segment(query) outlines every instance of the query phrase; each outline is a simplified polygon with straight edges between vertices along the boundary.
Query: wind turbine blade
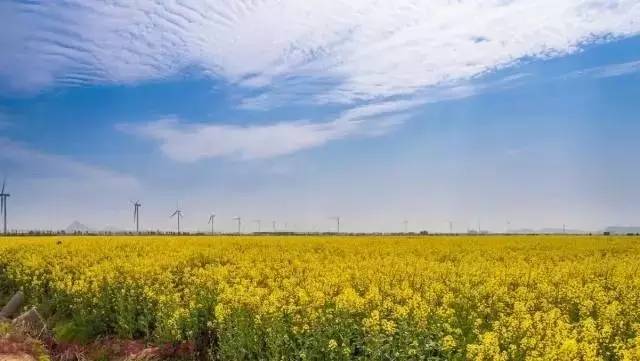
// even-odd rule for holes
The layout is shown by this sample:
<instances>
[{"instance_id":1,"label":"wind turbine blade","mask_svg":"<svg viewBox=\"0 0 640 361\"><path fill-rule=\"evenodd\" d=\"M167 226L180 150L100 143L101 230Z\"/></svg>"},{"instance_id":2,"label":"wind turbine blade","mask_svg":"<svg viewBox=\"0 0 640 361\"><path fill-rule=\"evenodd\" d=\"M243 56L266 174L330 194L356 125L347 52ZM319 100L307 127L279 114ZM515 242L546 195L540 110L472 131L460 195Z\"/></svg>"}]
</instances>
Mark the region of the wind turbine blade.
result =
<instances>
[{"instance_id":1,"label":"wind turbine blade","mask_svg":"<svg viewBox=\"0 0 640 361\"><path fill-rule=\"evenodd\" d=\"M178 215L178 213L177 209L170 217L174 217L177 213Z\"/></svg>"},{"instance_id":2,"label":"wind turbine blade","mask_svg":"<svg viewBox=\"0 0 640 361\"><path fill-rule=\"evenodd\" d=\"M2 187L2 191L0 193L4 194L6 182L6 178L4 178L3 181Z\"/></svg>"}]
</instances>

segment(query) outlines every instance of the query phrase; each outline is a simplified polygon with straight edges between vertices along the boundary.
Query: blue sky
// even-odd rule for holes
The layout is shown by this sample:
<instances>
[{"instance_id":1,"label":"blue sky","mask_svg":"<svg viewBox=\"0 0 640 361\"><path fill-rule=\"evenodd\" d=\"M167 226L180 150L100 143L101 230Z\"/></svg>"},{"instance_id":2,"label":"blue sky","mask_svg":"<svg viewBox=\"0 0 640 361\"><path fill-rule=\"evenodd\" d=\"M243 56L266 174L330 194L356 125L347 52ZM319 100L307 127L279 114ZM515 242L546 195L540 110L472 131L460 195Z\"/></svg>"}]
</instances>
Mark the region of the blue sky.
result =
<instances>
[{"instance_id":1,"label":"blue sky","mask_svg":"<svg viewBox=\"0 0 640 361\"><path fill-rule=\"evenodd\" d=\"M637 225L640 212L640 141L640 1L515 1L459 2L435 1L422 4L335 0L325 1L202 2L196 5L179 2L159 2L133 5L128 2L5 2L0 5L0 20L14 30L0 35L0 170L7 176L10 193L10 228L63 228L75 219L94 228L133 228L130 200L141 199L143 229L172 229L175 220L168 218L177 204L184 210L186 230L208 229L208 214L216 213L218 230L234 230L232 216L242 215L246 231L256 228L251 221L259 218L267 229L273 220L294 230L330 230L334 214L342 217L342 229L350 231L400 231L405 218L411 230L447 231L451 220L458 232L476 226L502 232L508 220L513 228L568 227L594 230L611 225Z\"/></svg>"}]
</instances>

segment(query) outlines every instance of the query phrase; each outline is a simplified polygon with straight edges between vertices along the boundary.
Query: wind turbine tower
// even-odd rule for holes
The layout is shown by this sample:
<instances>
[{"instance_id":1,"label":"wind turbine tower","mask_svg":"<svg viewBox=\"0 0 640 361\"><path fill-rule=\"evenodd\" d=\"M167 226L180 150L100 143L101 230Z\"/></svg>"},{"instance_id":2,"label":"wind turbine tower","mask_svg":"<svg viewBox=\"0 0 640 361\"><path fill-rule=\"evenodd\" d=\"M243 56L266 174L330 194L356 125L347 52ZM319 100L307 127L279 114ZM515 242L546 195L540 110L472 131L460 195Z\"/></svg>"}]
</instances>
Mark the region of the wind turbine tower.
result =
<instances>
[{"instance_id":1,"label":"wind turbine tower","mask_svg":"<svg viewBox=\"0 0 640 361\"><path fill-rule=\"evenodd\" d=\"M449 233L452 234L453 234L453 222L451 221L447 222L449 223Z\"/></svg>"},{"instance_id":2,"label":"wind turbine tower","mask_svg":"<svg viewBox=\"0 0 640 361\"><path fill-rule=\"evenodd\" d=\"M329 218L332 219L336 221L336 228L337 232L335 233L340 233L340 216L336 216Z\"/></svg>"},{"instance_id":3,"label":"wind turbine tower","mask_svg":"<svg viewBox=\"0 0 640 361\"><path fill-rule=\"evenodd\" d=\"M253 220L253 221L257 226L257 232L260 233L261 231L261 220L257 219L259 220Z\"/></svg>"},{"instance_id":4,"label":"wind turbine tower","mask_svg":"<svg viewBox=\"0 0 640 361\"><path fill-rule=\"evenodd\" d=\"M275 220L273 221L272 222L272 226L273 232L276 232L276 226L277 222Z\"/></svg>"},{"instance_id":5,"label":"wind turbine tower","mask_svg":"<svg viewBox=\"0 0 640 361\"><path fill-rule=\"evenodd\" d=\"M209 219L208 223L211 224L211 234L214 234L214 224L216 215L212 213L209 218Z\"/></svg>"},{"instance_id":6,"label":"wind turbine tower","mask_svg":"<svg viewBox=\"0 0 640 361\"><path fill-rule=\"evenodd\" d=\"M181 210L177 207L175 211L170 217L173 218L175 215L177 219L177 233L180 234L180 219L183 218L183 215Z\"/></svg>"},{"instance_id":7,"label":"wind turbine tower","mask_svg":"<svg viewBox=\"0 0 640 361\"><path fill-rule=\"evenodd\" d=\"M138 202L140 201L138 200L134 202L133 201L134 211L133 215L134 219L134 222L136 226L136 233L139 233L139 209L141 206L142 205Z\"/></svg>"},{"instance_id":8,"label":"wind turbine tower","mask_svg":"<svg viewBox=\"0 0 640 361\"><path fill-rule=\"evenodd\" d=\"M3 233L7 235L7 198L10 197L10 194L6 193L5 194L6 178L3 182L2 189L0 193L0 212L3 216Z\"/></svg>"},{"instance_id":9,"label":"wind turbine tower","mask_svg":"<svg viewBox=\"0 0 640 361\"><path fill-rule=\"evenodd\" d=\"M404 219L406 220L403 220L404 233L408 233L408 220Z\"/></svg>"},{"instance_id":10,"label":"wind turbine tower","mask_svg":"<svg viewBox=\"0 0 640 361\"><path fill-rule=\"evenodd\" d=\"M237 233L239 234L241 231L241 217L239 216L238 216L231 218L236 221L237 221Z\"/></svg>"}]
</instances>

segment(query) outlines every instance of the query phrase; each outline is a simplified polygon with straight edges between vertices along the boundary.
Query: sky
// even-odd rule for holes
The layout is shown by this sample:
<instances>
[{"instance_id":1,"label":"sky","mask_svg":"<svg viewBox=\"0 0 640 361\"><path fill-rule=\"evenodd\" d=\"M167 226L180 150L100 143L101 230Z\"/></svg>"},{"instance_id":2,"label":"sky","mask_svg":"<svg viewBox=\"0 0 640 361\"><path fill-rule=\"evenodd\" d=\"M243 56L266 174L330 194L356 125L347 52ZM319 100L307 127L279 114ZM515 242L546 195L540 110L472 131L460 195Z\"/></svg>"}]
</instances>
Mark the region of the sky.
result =
<instances>
[{"instance_id":1,"label":"sky","mask_svg":"<svg viewBox=\"0 0 640 361\"><path fill-rule=\"evenodd\" d=\"M335 231L334 216L341 216L341 231L388 232L407 230L449 231L450 221L455 232L480 227L489 231L545 227L596 230L615 225L640 225L640 0L577 0L391 1L345 0L117 1L0 1L0 5L0 89L0 173L7 179L9 229L62 229L76 220L94 229L134 229L132 200L141 202L141 229L172 230L177 224L170 216L177 206L184 211L183 230L209 230L209 214L216 213L216 231L235 231L234 216L241 216L243 231L272 229L300 231Z\"/></svg>"}]
</instances>

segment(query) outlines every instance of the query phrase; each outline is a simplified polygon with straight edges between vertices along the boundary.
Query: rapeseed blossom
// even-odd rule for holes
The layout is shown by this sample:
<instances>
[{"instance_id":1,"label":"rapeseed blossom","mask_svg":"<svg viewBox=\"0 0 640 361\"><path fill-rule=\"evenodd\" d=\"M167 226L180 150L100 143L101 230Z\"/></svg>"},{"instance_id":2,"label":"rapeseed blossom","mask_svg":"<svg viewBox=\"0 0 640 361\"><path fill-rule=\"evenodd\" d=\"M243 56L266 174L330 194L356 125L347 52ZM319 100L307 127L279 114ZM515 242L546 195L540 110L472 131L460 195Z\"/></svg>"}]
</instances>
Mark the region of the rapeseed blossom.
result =
<instances>
[{"instance_id":1,"label":"rapeseed blossom","mask_svg":"<svg viewBox=\"0 0 640 361\"><path fill-rule=\"evenodd\" d=\"M30 304L41 305L49 317L67 322L91 336L109 335L163 342L192 340L205 332L216 335L215 355L222 360L280 359L293 360L448 360L640 360L640 239L636 237L566 236L388 237L293 237L65 237L60 245L57 237L4 237L0 243L0 295L23 289Z\"/></svg>"}]
</instances>

